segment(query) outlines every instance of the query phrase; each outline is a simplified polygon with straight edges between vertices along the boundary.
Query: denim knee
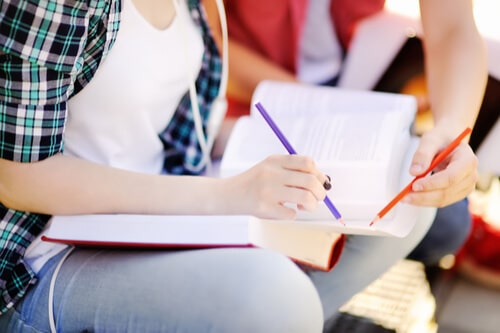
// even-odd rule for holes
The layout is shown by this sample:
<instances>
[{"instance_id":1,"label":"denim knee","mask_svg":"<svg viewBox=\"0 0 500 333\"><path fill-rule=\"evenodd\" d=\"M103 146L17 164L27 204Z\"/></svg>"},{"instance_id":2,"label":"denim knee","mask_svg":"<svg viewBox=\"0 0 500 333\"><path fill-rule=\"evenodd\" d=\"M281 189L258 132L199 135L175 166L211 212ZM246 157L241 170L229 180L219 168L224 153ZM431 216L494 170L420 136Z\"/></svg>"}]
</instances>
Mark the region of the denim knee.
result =
<instances>
[{"instance_id":1,"label":"denim knee","mask_svg":"<svg viewBox=\"0 0 500 333\"><path fill-rule=\"evenodd\" d=\"M262 266L266 269L273 268L265 274L272 274L275 278L266 280L266 284L256 283L247 287L256 289L246 295L250 297L246 302L247 316L251 318L251 322L242 323L237 332L288 332L305 333L322 332L323 326L323 312L320 298L317 291L309 277L295 264L283 256L267 252L267 261L271 260L273 264Z\"/></svg>"},{"instance_id":2,"label":"denim knee","mask_svg":"<svg viewBox=\"0 0 500 333\"><path fill-rule=\"evenodd\" d=\"M471 229L471 218L468 206L468 200L465 199L451 205L438 209L433 223L429 230L423 239L408 257L412 259L421 261L428 265L432 265L437 264L442 257L448 254L453 254L457 252L467 239Z\"/></svg>"},{"instance_id":3,"label":"denim knee","mask_svg":"<svg viewBox=\"0 0 500 333\"><path fill-rule=\"evenodd\" d=\"M318 293L311 280L299 267L284 256L268 250L222 248L210 250L161 252L95 251L79 250L69 257L59 274L54 294L57 326L63 331L88 331L145 332L252 332L272 332L321 333L323 325L323 311ZM19 306L19 310L30 313L39 312L36 327L41 331L48 331L46 304L48 286L51 276L49 268L46 274L39 274L39 281ZM18 327L26 324L19 318L0 317L0 327Z\"/></svg>"}]
</instances>

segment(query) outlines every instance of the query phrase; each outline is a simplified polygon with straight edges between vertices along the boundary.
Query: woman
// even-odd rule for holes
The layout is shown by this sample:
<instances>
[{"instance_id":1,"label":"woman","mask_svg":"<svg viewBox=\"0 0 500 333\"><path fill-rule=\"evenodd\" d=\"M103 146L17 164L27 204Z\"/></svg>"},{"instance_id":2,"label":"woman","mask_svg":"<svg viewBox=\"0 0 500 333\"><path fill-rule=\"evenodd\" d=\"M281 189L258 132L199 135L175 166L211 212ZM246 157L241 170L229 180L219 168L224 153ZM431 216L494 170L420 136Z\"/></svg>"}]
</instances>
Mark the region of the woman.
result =
<instances>
[{"instance_id":1,"label":"woman","mask_svg":"<svg viewBox=\"0 0 500 333\"><path fill-rule=\"evenodd\" d=\"M116 213L171 214L247 214L272 218L293 218L296 212L281 203L289 202L311 211L325 196L324 183L326 178L309 158L301 156L272 156L244 173L228 179L217 179L191 175L204 171L207 149L196 125L197 112L190 105L188 73L195 73L201 121L207 124L212 101L218 96L221 63L198 1L126 0L103 2L72 1L66 4L60 1L34 5L25 1L3 1L0 17L1 72L0 105L1 110L0 187L2 246L0 272L2 292L0 330L9 332L58 331L205 332L319 332L341 304L411 250L427 230L434 210L424 211L421 222L407 239L355 238L347 244L342 260L332 272L304 271L286 258L270 251L253 249L223 249L180 251L116 251L104 249L72 249L40 242L39 237L51 214Z\"/></svg>"}]
</instances>

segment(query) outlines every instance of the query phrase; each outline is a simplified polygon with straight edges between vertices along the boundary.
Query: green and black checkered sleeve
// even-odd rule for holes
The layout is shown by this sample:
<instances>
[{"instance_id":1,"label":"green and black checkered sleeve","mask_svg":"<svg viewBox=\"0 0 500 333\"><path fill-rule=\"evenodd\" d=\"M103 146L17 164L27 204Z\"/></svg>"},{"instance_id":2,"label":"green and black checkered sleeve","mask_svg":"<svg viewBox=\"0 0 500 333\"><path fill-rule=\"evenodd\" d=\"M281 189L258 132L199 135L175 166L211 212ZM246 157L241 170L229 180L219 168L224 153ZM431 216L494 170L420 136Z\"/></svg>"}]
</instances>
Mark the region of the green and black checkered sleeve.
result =
<instances>
[{"instance_id":1,"label":"green and black checkered sleeve","mask_svg":"<svg viewBox=\"0 0 500 333\"><path fill-rule=\"evenodd\" d=\"M62 151L62 136L67 110L67 101L75 89L80 89L91 79L101 60L113 42L118 26L119 1L93 1L94 8L88 5L88 1L58 1L52 0L39 2L36 6L30 1L2 1L0 11L0 158L23 162L38 161Z\"/></svg>"},{"instance_id":2,"label":"green and black checkered sleeve","mask_svg":"<svg viewBox=\"0 0 500 333\"><path fill-rule=\"evenodd\" d=\"M120 0L51 0L43 1L19 0L0 0L0 158L20 162L30 162L42 160L63 150L63 134L69 98L88 83L102 60L115 40L119 25ZM8 310L23 296L30 285L36 282L35 274L23 259L26 249L44 228L50 216L17 211L4 206L0 200L0 315Z\"/></svg>"}]
</instances>

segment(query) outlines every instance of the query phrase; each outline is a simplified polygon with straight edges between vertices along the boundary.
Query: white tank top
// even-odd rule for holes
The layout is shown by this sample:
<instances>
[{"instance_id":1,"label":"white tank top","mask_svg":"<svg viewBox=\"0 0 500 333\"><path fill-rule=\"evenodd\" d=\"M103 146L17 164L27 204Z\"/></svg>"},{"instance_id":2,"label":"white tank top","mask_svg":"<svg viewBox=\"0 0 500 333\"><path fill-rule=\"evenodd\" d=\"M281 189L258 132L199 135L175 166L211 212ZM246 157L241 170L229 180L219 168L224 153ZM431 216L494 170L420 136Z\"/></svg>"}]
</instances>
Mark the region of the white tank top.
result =
<instances>
[{"instance_id":1,"label":"white tank top","mask_svg":"<svg viewBox=\"0 0 500 333\"><path fill-rule=\"evenodd\" d=\"M188 65L192 68L195 75L200 71L203 52L203 44L201 34L189 15L186 0L180 0L180 11L167 29L158 30L145 20L137 10L131 0L125 0L122 5L121 22L115 44L91 81L83 90L69 101L69 110L65 132L65 153L99 163L124 169L148 173L160 173L163 165L163 147L158 135L168 124L181 98L188 90Z\"/></svg>"},{"instance_id":2,"label":"white tank top","mask_svg":"<svg viewBox=\"0 0 500 333\"><path fill-rule=\"evenodd\" d=\"M131 0L123 0L120 25L115 44L88 85L78 94L69 101L67 122L65 132L65 154L74 156L110 166L147 173L160 173L162 169L163 157L162 143L157 136L168 124L181 98L188 90L188 78L187 65L194 67L193 73L199 73L203 52L203 45L201 34L189 15L186 1L181 0L180 11L166 30L158 30L146 21L136 9ZM26 250L25 260L36 273L47 261L67 246L43 241L38 236Z\"/></svg>"}]
</instances>

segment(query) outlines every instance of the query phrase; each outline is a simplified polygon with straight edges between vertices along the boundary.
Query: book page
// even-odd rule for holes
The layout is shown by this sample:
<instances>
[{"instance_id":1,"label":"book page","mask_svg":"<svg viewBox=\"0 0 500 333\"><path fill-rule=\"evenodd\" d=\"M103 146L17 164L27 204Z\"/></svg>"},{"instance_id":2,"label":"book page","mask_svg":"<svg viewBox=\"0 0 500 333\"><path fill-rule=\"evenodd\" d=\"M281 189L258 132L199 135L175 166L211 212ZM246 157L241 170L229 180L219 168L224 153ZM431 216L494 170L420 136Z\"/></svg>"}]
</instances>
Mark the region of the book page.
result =
<instances>
[{"instance_id":1,"label":"book page","mask_svg":"<svg viewBox=\"0 0 500 333\"><path fill-rule=\"evenodd\" d=\"M303 220L299 219L291 221L280 221L276 220L272 223L288 223L302 225L307 224L309 228L316 228L327 231L348 234L354 234L376 236L404 237L408 235L414 227L417 222L422 219L434 219L436 209L431 207L419 207L401 203L395 208L391 217L386 216L381 220L372 226L369 225L371 221L370 219L354 219L344 220L345 226L333 219L311 220Z\"/></svg>"},{"instance_id":2,"label":"book page","mask_svg":"<svg viewBox=\"0 0 500 333\"><path fill-rule=\"evenodd\" d=\"M291 117L316 115L321 114L330 114L338 112L356 112L360 110L370 110L371 112L382 111L399 111L404 113L407 120L411 122L415 116L417 108L416 100L413 96L400 94L377 92L365 90L355 90L306 84L291 83L275 81L263 81L257 87L252 98L252 106L259 101L265 106L268 112L273 118L282 115ZM252 107L250 112L255 115L259 112Z\"/></svg>"},{"instance_id":3,"label":"book page","mask_svg":"<svg viewBox=\"0 0 500 333\"><path fill-rule=\"evenodd\" d=\"M308 225L296 223L287 223L287 221L263 220L255 218L250 220L249 231L249 237L253 245L279 252L299 262L324 270L329 270L335 264L339 257L344 243L342 234L334 231L327 228L323 229L312 227L311 229Z\"/></svg>"},{"instance_id":4,"label":"book page","mask_svg":"<svg viewBox=\"0 0 500 333\"><path fill-rule=\"evenodd\" d=\"M298 152L311 156L317 161L327 163L331 161L342 163L385 163L389 158L390 151L384 147L393 143L385 141L390 138L378 129L391 125L391 114L377 114L373 112L360 112L354 113L340 112L327 116L296 117L292 119L288 117L277 117L277 122L282 124L288 136L294 142L294 146Z\"/></svg>"},{"instance_id":5,"label":"book page","mask_svg":"<svg viewBox=\"0 0 500 333\"><path fill-rule=\"evenodd\" d=\"M410 130L416 106L403 95L401 103L400 95L369 92L345 91L336 89L295 84L277 84L266 82L259 86L256 97L265 98L266 102L261 102L298 153L312 157L320 169L331 177L333 186L329 192L329 196L344 216L353 219L367 219L372 217L375 210L394 195L398 189L403 160L407 155L410 139ZM226 177L242 172L273 154L287 154L286 150L260 114L256 111L249 116L239 119L234 128L221 161L220 168L220 177ZM309 214L310 219L327 218L331 213L323 206L313 214ZM345 108L326 108L332 96L336 96L333 102ZM313 105L315 113L308 114L305 105ZM405 105L407 109L398 109ZM267 87L272 93L268 95Z\"/></svg>"}]
</instances>

